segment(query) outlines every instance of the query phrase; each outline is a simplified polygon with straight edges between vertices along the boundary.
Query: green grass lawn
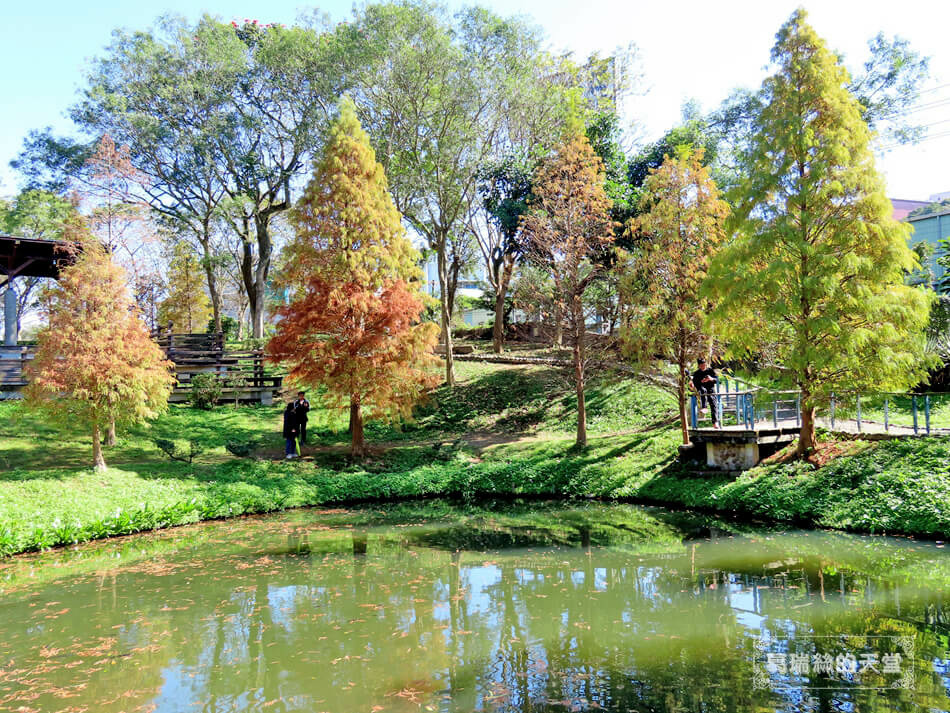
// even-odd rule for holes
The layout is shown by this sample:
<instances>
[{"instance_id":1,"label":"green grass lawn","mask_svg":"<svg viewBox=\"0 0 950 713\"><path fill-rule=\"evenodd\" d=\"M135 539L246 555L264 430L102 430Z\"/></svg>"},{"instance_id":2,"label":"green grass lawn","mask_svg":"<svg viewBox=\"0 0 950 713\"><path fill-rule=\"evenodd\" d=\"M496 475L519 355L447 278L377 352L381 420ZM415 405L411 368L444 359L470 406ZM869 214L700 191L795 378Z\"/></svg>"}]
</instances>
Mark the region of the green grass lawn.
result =
<instances>
[{"instance_id":1,"label":"green grass lawn","mask_svg":"<svg viewBox=\"0 0 950 713\"><path fill-rule=\"evenodd\" d=\"M345 413L314 408L310 416L311 445L303 461L282 461L281 407L220 407L208 412L177 405L155 422L120 435L119 445L105 450L110 467L104 474L90 471L91 446L88 434L72 429L56 429L18 403L0 402L0 555L232 515L344 501L429 496L528 495L625 498L734 512L756 517L848 529L942 536L950 533L950 439L923 439L856 445L849 454L818 470L802 464L766 464L736 477L700 475L675 459L679 436L673 397L652 385L629 379L604 378L588 388L590 442L586 449L574 449L575 401L563 374L553 368L458 362L458 387L436 389L410 425L373 424L368 431L372 455L362 463L349 462ZM152 438L195 439L206 449L193 463L171 462L153 445ZM259 446L255 458L234 458L223 446L228 441L255 441ZM477 449L464 440L487 435Z\"/></svg>"}]
</instances>

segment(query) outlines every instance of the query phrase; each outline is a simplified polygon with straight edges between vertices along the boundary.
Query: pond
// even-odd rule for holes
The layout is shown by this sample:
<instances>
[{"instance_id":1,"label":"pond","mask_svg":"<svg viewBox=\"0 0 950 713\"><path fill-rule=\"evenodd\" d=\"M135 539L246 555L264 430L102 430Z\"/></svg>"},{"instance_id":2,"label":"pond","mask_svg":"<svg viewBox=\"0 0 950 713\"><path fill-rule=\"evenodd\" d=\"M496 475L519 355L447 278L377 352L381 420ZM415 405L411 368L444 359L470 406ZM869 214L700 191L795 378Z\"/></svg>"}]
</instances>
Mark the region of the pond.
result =
<instances>
[{"instance_id":1,"label":"pond","mask_svg":"<svg viewBox=\"0 0 950 713\"><path fill-rule=\"evenodd\" d=\"M664 509L605 504L525 503L462 505L428 502L334 510L304 510L200 525L0 561L0 710L51 713L280 711L377 712L386 711L935 711L950 709L950 624L943 603L950 577L950 557L940 543L834 533L773 530Z\"/></svg>"}]
</instances>

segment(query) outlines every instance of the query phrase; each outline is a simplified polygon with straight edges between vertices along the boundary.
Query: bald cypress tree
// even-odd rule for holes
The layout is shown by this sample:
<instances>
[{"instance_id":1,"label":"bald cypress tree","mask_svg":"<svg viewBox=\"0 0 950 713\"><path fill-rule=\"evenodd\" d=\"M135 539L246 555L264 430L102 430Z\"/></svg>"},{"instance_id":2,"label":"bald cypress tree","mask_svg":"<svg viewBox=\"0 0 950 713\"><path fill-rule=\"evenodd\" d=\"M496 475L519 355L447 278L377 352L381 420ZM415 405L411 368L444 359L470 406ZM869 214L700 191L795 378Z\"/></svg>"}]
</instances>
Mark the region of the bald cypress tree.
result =
<instances>
[{"instance_id":1,"label":"bald cypress tree","mask_svg":"<svg viewBox=\"0 0 950 713\"><path fill-rule=\"evenodd\" d=\"M36 356L28 368L29 384L25 391L27 405L42 411L51 421L72 427L80 425L92 435L93 463L95 470L104 470L106 465L102 451L101 435L106 428L140 423L156 417L167 409L167 399L175 382L171 363L152 339L127 290L125 271L114 263L103 246L90 237L85 227L72 223L66 235L83 246L74 264L64 269L57 283L45 292L42 300L48 323L39 335Z\"/></svg>"},{"instance_id":2,"label":"bald cypress tree","mask_svg":"<svg viewBox=\"0 0 950 713\"><path fill-rule=\"evenodd\" d=\"M388 193L385 174L358 122L352 102L344 99L310 183L294 212L296 235L287 250L286 266L278 282L290 292L291 302L279 310L280 322L267 350L273 360L286 364L294 381L320 387L329 407L349 408L353 456L365 455L364 418L390 419L408 416L427 388L437 382L432 354L438 330L434 324L419 321L424 306L418 254L404 233L400 215Z\"/></svg>"},{"instance_id":3,"label":"bald cypress tree","mask_svg":"<svg viewBox=\"0 0 950 713\"><path fill-rule=\"evenodd\" d=\"M923 330L927 320L930 298L924 290L903 286L904 274L916 265L916 257L907 245L908 227L893 220L882 177L876 170L871 145L873 135L862 116L860 103L848 92L849 74L798 10L780 29L771 57L778 71L764 82L761 92L762 112L755 118L752 145L742 158L745 178L732 194L734 240L713 259L705 287L718 304L713 314L718 333L729 339L733 353L769 350L772 357L788 369L801 391L802 426L797 455L806 456L815 444L815 411L834 391L903 389L915 383L925 374Z\"/></svg>"}]
</instances>

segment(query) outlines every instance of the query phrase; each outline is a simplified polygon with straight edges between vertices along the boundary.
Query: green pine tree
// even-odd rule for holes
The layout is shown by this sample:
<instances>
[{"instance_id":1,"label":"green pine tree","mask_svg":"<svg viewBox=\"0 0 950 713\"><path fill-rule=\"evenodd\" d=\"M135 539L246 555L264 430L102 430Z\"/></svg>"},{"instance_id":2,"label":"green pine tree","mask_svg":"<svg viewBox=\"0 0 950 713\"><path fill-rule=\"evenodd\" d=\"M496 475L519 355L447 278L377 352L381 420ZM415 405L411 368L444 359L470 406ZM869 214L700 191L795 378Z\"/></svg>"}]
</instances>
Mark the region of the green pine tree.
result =
<instances>
[{"instance_id":1,"label":"green pine tree","mask_svg":"<svg viewBox=\"0 0 950 713\"><path fill-rule=\"evenodd\" d=\"M179 241L174 246L169 268L168 297L159 305L158 318L160 325L164 326L171 321L174 331L181 333L196 333L205 331L212 312L210 301L205 291L205 276L196 252L187 242Z\"/></svg>"},{"instance_id":2,"label":"green pine tree","mask_svg":"<svg viewBox=\"0 0 950 713\"><path fill-rule=\"evenodd\" d=\"M861 106L848 90L849 74L806 21L805 11L797 10L781 28L771 55L778 71L764 82L761 95L763 109L755 121L755 140L742 158L745 178L733 194L735 239L713 259L705 289L719 303L712 316L718 333L729 339L733 353L764 352L788 369L802 392L802 429L797 452L802 458L815 446L815 411L833 392L905 389L926 374L923 336L932 297L923 290L904 286L904 275L916 266L916 257L907 244L908 227L893 220L891 207L871 151L872 134L861 115Z\"/></svg>"}]
</instances>

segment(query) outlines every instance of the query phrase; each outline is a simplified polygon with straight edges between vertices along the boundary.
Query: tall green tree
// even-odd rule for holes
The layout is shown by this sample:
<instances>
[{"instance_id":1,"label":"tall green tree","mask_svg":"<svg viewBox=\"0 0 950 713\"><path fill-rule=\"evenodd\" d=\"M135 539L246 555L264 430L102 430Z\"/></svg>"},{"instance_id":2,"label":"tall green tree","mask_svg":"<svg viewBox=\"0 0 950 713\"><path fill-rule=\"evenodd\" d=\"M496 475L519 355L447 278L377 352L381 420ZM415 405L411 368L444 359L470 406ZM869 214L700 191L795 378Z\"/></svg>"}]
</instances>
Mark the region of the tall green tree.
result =
<instances>
[{"instance_id":1,"label":"tall green tree","mask_svg":"<svg viewBox=\"0 0 950 713\"><path fill-rule=\"evenodd\" d=\"M737 354L769 346L801 390L802 426L797 453L804 457L815 445L815 411L834 391L903 389L926 375L923 334L931 299L926 291L904 286L904 274L917 264L907 244L908 227L892 220L892 209L871 152L872 133L862 115L862 106L848 90L850 76L798 9L780 29L771 57L778 70L763 83L759 99L762 109L753 122L753 142L741 158L744 178L734 194L736 238L711 261L707 292L717 303L712 319Z\"/></svg>"},{"instance_id":2,"label":"tall green tree","mask_svg":"<svg viewBox=\"0 0 950 713\"><path fill-rule=\"evenodd\" d=\"M339 30L348 43L347 60L355 81L354 96L362 124L372 137L378 158L385 167L394 201L406 221L426 242L435 255L439 282L441 327L446 353L446 383L454 384L451 321L453 255L465 254L454 242L472 240L465 222L477 200L478 171L508 143L506 128L514 94L540 79L535 57L540 53L540 34L520 20L502 18L483 8L467 8L452 17L444 7L420 0L400 3L372 4L358 10L355 23Z\"/></svg>"},{"instance_id":3,"label":"tall green tree","mask_svg":"<svg viewBox=\"0 0 950 713\"><path fill-rule=\"evenodd\" d=\"M494 315L492 337L494 353L499 354L503 351L505 335L506 301L516 265L525 248L521 239L521 218L526 212L531 193L531 182L534 166L530 158L516 154L509 154L501 159L489 163L479 171L478 191L485 217L485 224L475 231L486 269L486 276L492 291L491 305Z\"/></svg>"},{"instance_id":4,"label":"tall green tree","mask_svg":"<svg viewBox=\"0 0 950 713\"><path fill-rule=\"evenodd\" d=\"M686 401L688 381L687 369L696 357L708 355L712 343L704 320L711 307L709 300L700 296L700 287L706 276L710 258L725 240L724 223L729 210L703 162L702 149L677 156L668 156L659 168L652 171L645 181L642 200L648 208L635 219L636 227L646 238L629 267L623 283L623 298L629 307L629 316L622 333L624 352L639 361L648 362L659 356L677 365L677 393L683 444L689 443Z\"/></svg>"},{"instance_id":5,"label":"tall green tree","mask_svg":"<svg viewBox=\"0 0 950 713\"><path fill-rule=\"evenodd\" d=\"M93 62L81 102L72 111L73 120L90 136L108 135L129 148L132 165L148 179L140 186L151 207L181 229L191 232L202 249L205 276L219 317L219 290L215 282L214 217L224 215L240 239L241 276L249 300L254 337L262 337L267 287L274 249L274 222L291 207L293 182L305 175L309 158L317 148L345 76L337 67L336 43L330 42L320 28L263 25L253 22L224 24L206 16L193 25L176 18L163 18L153 30L131 33L117 30L104 56Z\"/></svg>"},{"instance_id":6,"label":"tall green tree","mask_svg":"<svg viewBox=\"0 0 950 713\"><path fill-rule=\"evenodd\" d=\"M199 333L204 331L211 315L210 301L205 293L203 274L198 257L190 244L184 241L173 243L171 259L169 265L168 296L158 306L158 321L161 326L171 323L174 330L180 333Z\"/></svg>"}]
</instances>

